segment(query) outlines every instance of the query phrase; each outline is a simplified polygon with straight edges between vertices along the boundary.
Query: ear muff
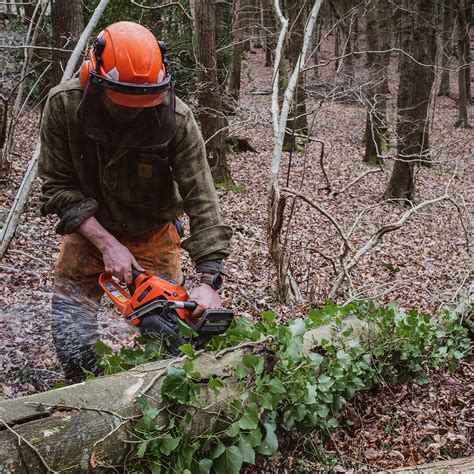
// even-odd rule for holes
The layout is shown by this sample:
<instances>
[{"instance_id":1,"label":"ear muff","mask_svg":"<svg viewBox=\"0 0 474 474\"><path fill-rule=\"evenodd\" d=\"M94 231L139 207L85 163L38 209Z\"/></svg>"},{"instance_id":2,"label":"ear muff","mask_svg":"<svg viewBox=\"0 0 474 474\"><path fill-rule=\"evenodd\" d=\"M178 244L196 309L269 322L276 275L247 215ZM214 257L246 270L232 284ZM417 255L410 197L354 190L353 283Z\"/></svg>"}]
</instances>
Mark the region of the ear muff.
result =
<instances>
[{"instance_id":1,"label":"ear muff","mask_svg":"<svg viewBox=\"0 0 474 474\"><path fill-rule=\"evenodd\" d=\"M88 57L86 58L85 58L82 64L80 71L79 78L81 85L81 87L85 90L86 87L88 82L90 73L94 71L95 69L95 65L93 64L93 60L92 60Z\"/></svg>"},{"instance_id":2,"label":"ear muff","mask_svg":"<svg viewBox=\"0 0 474 474\"><path fill-rule=\"evenodd\" d=\"M101 56L104 50L106 45L106 40L102 37L97 37L93 44L92 50L94 54L95 58L96 66L96 71L98 74L99 70L99 67L102 61L102 60Z\"/></svg>"},{"instance_id":3,"label":"ear muff","mask_svg":"<svg viewBox=\"0 0 474 474\"><path fill-rule=\"evenodd\" d=\"M98 37L94 41L88 57L83 61L81 68L79 77L82 88L85 89L87 85L89 78L89 74L94 71L99 73L99 66L102 61L101 56L105 48L106 43L104 38Z\"/></svg>"},{"instance_id":4,"label":"ear muff","mask_svg":"<svg viewBox=\"0 0 474 474\"><path fill-rule=\"evenodd\" d=\"M166 58L166 49L167 51L166 45L164 41L159 40L158 43L161 52L162 58L162 63L165 67L166 71L167 70L168 64Z\"/></svg>"}]
</instances>

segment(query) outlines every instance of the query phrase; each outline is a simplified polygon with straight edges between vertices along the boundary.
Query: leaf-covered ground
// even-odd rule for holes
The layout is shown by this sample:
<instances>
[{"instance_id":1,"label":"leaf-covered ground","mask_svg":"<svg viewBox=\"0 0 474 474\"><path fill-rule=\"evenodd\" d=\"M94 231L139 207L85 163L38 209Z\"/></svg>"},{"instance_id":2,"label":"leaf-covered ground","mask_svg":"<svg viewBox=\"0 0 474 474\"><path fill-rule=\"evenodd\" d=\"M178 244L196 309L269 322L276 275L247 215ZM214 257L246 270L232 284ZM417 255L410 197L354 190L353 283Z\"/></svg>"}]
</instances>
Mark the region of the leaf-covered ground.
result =
<instances>
[{"instance_id":1,"label":"leaf-covered ground","mask_svg":"<svg viewBox=\"0 0 474 474\"><path fill-rule=\"evenodd\" d=\"M263 51L254 49L243 69L241 105L231 122L231 132L247 138L256 151L228 156L234 179L246 188L245 193L219 190L224 219L234 228L232 254L227 263L228 277L224 294L225 302L239 313L258 318L261 310L274 309L282 319L297 317L309 307L324 302L335 276L330 260L338 255L340 240L331 224L306 204L296 203L288 234L288 247L292 257L292 268L308 301L305 305L287 307L275 299L275 272L266 247L265 233L269 166L273 150L269 95L259 95L271 87L271 69L263 67ZM447 201L425 209L398 231L389 235L361 261L351 275L352 288L345 284L338 293L337 301L344 302L353 297L374 298L383 303L397 299L402 306L431 311L454 298L459 291L470 287L472 266L467 247L473 191L473 131L453 128L457 113L456 101L448 98L435 98L436 103L431 133L434 167L420 169L417 176L417 202L442 195L448 182L462 215ZM457 374L433 374L431 384L421 387L407 385L394 389L383 386L371 393L358 395L341 416L354 424L337 429L332 445L325 447L328 464L337 464L337 469L365 466L370 470L472 454L472 369L466 360ZM55 217L40 217L38 208L39 186L37 181L6 258L0 262L2 289L0 299L0 324L1 396L12 397L49 389L61 377L49 329L52 272L61 239L54 233ZM321 203L347 231L353 227L349 242L356 251L379 226L397 220L404 210L380 200L390 174L395 143L391 143L383 171L366 177L343 193L331 198L322 188L326 186L319 161L319 144L311 144L307 153L293 153L289 185ZM325 142L324 160L333 189L340 190L369 168L362 163L365 109L345 96L343 101L328 93L333 89L334 66L330 64L315 77L312 71L308 72L311 135ZM23 117L15 138L14 161L10 184L0 195L0 215L7 212L13 201L37 138L38 106ZM99 316L102 337L117 347L130 342L134 335L122 321L105 309ZM291 471L300 450L320 452L317 434L295 443L295 455L276 460L280 467ZM355 62L357 74L351 89L358 95L363 77L364 64L362 57ZM286 183L289 157L286 153L282 163L282 184ZM392 64L391 93L396 92L396 65ZM329 50L323 50L320 60L331 55ZM307 467L316 470L322 467L315 462ZM191 279L192 270L184 255ZM472 107L469 120L474 123Z\"/></svg>"}]
</instances>

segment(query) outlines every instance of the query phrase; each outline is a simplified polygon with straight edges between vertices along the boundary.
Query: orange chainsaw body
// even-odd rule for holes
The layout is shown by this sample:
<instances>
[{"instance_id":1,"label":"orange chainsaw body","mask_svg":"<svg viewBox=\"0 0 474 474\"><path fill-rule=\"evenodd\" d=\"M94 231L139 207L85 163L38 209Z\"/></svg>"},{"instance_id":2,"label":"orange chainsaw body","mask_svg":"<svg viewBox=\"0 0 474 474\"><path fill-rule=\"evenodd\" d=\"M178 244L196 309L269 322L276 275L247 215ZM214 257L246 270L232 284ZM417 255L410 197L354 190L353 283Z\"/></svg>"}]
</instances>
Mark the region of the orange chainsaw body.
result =
<instances>
[{"instance_id":1,"label":"orange chainsaw body","mask_svg":"<svg viewBox=\"0 0 474 474\"><path fill-rule=\"evenodd\" d=\"M102 273L99 279L99 283L103 289L111 299L114 304L119 310L124 318L148 303L157 299L179 301L188 301L188 295L185 289L180 285L157 276L150 276L143 273L139 274L134 280L135 288L133 295L108 274ZM182 319L188 322L193 322L187 310L183 309L176 309L178 316ZM140 323L140 319L127 320L126 318L127 323L135 326Z\"/></svg>"}]
</instances>

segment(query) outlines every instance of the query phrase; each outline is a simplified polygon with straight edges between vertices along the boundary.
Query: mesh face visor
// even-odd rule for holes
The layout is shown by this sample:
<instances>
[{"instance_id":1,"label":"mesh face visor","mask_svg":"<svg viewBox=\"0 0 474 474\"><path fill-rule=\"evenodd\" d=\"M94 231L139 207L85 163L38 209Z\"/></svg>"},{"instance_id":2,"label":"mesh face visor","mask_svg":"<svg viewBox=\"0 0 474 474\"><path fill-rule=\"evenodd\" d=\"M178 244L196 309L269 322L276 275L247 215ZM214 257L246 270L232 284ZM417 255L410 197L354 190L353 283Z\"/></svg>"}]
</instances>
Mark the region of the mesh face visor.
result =
<instances>
[{"instance_id":1,"label":"mesh face visor","mask_svg":"<svg viewBox=\"0 0 474 474\"><path fill-rule=\"evenodd\" d=\"M82 124L85 135L94 140L109 146L141 150L150 150L162 148L168 145L174 134L176 126L175 117L175 96L170 75L158 84L131 84L111 80L93 72L89 77L89 81L84 94L82 108ZM132 106L118 105L131 103L135 104Z\"/></svg>"}]
</instances>

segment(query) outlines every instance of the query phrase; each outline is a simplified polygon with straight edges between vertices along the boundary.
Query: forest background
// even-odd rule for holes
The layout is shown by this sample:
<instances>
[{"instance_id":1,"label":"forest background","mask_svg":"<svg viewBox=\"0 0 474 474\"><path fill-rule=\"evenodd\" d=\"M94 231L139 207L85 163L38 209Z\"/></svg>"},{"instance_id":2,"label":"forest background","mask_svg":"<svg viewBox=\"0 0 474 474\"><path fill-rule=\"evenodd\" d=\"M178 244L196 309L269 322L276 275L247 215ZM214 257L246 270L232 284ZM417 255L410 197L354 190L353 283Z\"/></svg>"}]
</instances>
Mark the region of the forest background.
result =
<instances>
[{"instance_id":1,"label":"forest background","mask_svg":"<svg viewBox=\"0 0 474 474\"><path fill-rule=\"evenodd\" d=\"M314 30L304 39L314 3L303 0L281 2L280 12L270 0L144 2L111 0L90 38L111 22L122 20L139 21L165 42L177 94L191 105L201 126L225 221L233 227L232 255L228 258L224 302L241 315L257 320L262 311L274 310L282 323L323 305L329 299L342 303L363 299L431 312L472 296L472 238L473 154L471 75L473 14L469 0L322 1ZM48 90L60 81L71 52L99 2L95 0L40 0L27 2L7 1L1 3L0 67L1 81L0 161L2 244L1 344L3 397L12 397L49 389L61 376L52 346L49 325L52 272L60 241L54 230L56 218L39 216L39 180L25 181L37 141L40 116ZM471 429L462 424L443 433L428 434L432 442L420 447L419 436L433 420L419 409L433 397L447 402L435 405L447 424L457 406L464 407L470 396L454 387L468 385L473 374L469 372L437 374L433 384L439 392L406 387L398 393L384 391L351 407L374 424L357 436L356 449L342 433L340 449L349 457L359 448L369 464L389 458L388 467L408 462L407 445L422 461L472 453ZM104 302L100 316L102 338L115 348L132 344L134 335ZM417 411L413 435L393 436L392 423L410 432L406 410L397 411L402 394ZM386 417L391 409L390 428L365 411L373 402ZM384 441L368 452L363 437L392 438L388 456ZM19 191L26 186L26 207L15 210ZM196 278L186 255L182 254L190 286ZM278 40L287 18L287 33L281 45Z\"/></svg>"}]
</instances>

